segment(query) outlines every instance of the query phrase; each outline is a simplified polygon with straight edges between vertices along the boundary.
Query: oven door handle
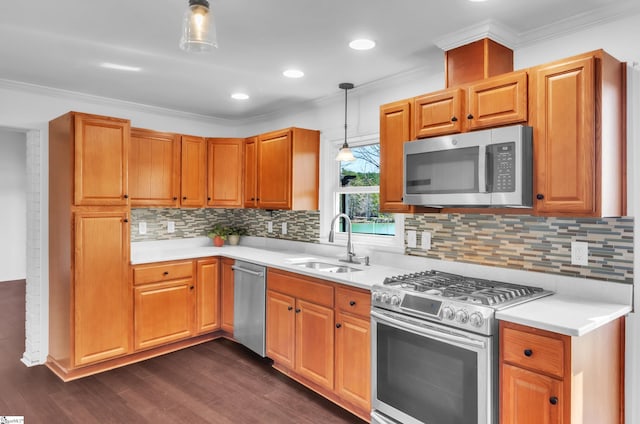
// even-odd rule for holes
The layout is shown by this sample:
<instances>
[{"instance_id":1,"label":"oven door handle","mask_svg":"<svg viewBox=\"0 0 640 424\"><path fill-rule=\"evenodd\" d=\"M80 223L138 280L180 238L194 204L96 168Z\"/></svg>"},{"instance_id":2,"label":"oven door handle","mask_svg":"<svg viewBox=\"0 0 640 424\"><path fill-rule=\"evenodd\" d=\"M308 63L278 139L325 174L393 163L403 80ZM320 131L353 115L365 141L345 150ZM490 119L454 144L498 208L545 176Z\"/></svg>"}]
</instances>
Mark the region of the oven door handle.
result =
<instances>
[{"instance_id":1,"label":"oven door handle","mask_svg":"<svg viewBox=\"0 0 640 424\"><path fill-rule=\"evenodd\" d=\"M435 327L427 323L417 322L407 319L398 319L390 315L372 310L371 317L382 323L387 324L401 330L407 330L419 335L429 336L441 341L448 341L462 345L485 349L487 345L484 341L477 340L460 334L455 334Z\"/></svg>"}]
</instances>

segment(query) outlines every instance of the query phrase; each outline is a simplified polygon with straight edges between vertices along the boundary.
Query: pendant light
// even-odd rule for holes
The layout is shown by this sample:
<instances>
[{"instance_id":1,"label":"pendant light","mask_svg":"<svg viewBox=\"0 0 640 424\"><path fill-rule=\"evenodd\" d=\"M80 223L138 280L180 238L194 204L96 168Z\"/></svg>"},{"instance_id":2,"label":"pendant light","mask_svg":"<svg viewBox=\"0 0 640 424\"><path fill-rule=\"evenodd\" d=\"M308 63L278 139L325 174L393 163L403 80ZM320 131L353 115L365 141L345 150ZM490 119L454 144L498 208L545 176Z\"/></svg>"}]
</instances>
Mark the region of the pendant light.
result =
<instances>
[{"instance_id":1,"label":"pendant light","mask_svg":"<svg viewBox=\"0 0 640 424\"><path fill-rule=\"evenodd\" d=\"M213 14L210 10L208 0L189 0L189 5L184 15L182 35L180 42L180 49L190 52L205 52L212 51L213 48L217 48L217 40Z\"/></svg>"},{"instance_id":2,"label":"pendant light","mask_svg":"<svg viewBox=\"0 0 640 424\"><path fill-rule=\"evenodd\" d=\"M348 90L354 88L354 84L350 83L339 83L339 88L345 90L345 120L344 127L345 133L344 142L337 155L335 159L338 161L354 161L355 159L351 150L347 142L347 94Z\"/></svg>"}]
</instances>

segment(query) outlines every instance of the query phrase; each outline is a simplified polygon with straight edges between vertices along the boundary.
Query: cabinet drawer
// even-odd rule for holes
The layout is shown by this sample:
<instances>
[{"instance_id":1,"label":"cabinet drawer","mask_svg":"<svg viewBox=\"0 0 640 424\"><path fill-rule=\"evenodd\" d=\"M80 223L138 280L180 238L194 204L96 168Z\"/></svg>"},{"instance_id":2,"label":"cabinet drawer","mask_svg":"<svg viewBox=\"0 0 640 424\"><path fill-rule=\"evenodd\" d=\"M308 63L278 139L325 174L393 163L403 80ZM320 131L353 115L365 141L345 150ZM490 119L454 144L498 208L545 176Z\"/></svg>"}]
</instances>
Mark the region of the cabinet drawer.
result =
<instances>
[{"instance_id":1,"label":"cabinet drawer","mask_svg":"<svg viewBox=\"0 0 640 424\"><path fill-rule=\"evenodd\" d=\"M276 271L268 269L267 285L268 289L273 290L289 295L298 299L302 299L310 301L314 303L328 307L333 307L334 290L332 285L323 283L314 279L282 271Z\"/></svg>"},{"instance_id":2,"label":"cabinet drawer","mask_svg":"<svg viewBox=\"0 0 640 424\"><path fill-rule=\"evenodd\" d=\"M337 287L336 292L336 308L342 311L360 315L364 317L368 317L370 313L370 300L371 296L369 292L341 287Z\"/></svg>"},{"instance_id":3,"label":"cabinet drawer","mask_svg":"<svg viewBox=\"0 0 640 424\"><path fill-rule=\"evenodd\" d=\"M193 261L183 261L185 262L152 264L147 265L135 266L133 270L133 280L135 285L172 280L180 278L190 278L193 274Z\"/></svg>"},{"instance_id":4,"label":"cabinet drawer","mask_svg":"<svg viewBox=\"0 0 640 424\"><path fill-rule=\"evenodd\" d=\"M503 361L509 363L545 373L561 378L563 377L564 369L564 351L565 347L562 340L545 336L529 333L509 328L504 328L502 333L503 341Z\"/></svg>"}]
</instances>

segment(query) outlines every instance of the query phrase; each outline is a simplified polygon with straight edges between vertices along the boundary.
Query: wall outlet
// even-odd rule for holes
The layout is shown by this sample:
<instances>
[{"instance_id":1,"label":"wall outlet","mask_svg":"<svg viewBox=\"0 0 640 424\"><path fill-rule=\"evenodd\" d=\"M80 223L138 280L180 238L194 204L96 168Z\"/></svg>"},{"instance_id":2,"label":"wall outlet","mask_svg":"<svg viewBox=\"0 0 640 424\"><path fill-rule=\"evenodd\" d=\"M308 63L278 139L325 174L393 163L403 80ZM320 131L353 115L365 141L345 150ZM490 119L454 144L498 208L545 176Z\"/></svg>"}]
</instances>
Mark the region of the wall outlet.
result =
<instances>
[{"instance_id":1,"label":"wall outlet","mask_svg":"<svg viewBox=\"0 0 640 424\"><path fill-rule=\"evenodd\" d=\"M167 232L170 233L175 233L175 222L173 221L168 221L167 224Z\"/></svg>"},{"instance_id":2,"label":"wall outlet","mask_svg":"<svg viewBox=\"0 0 640 424\"><path fill-rule=\"evenodd\" d=\"M407 233L407 246L410 248L416 248L417 246L417 234L415 230L408 230Z\"/></svg>"},{"instance_id":3,"label":"wall outlet","mask_svg":"<svg viewBox=\"0 0 640 424\"><path fill-rule=\"evenodd\" d=\"M268 233L272 233L273 231L273 223L272 221L268 221L267 224L267 231Z\"/></svg>"},{"instance_id":4,"label":"wall outlet","mask_svg":"<svg viewBox=\"0 0 640 424\"><path fill-rule=\"evenodd\" d=\"M428 231L423 231L421 235L421 248L424 250L430 250L431 248L431 233Z\"/></svg>"},{"instance_id":5,"label":"wall outlet","mask_svg":"<svg viewBox=\"0 0 640 424\"><path fill-rule=\"evenodd\" d=\"M147 226L146 222L139 222L138 229L138 233L142 235L147 233Z\"/></svg>"},{"instance_id":6,"label":"wall outlet","mask_svg":"<svg viewBox=\"0 0 640 424\"><path fill-rule=\"evenodd\" d=\"M287 233L287 223L285 222L283 222L281 226L282 231L280 232L284 235L288 234Z\"/></svg>"},{"instance_id":7,"label":"wall outlet","mask_svg":"<svg viewBox=\"0 0 640 424\"><path fill-rule=\"evenodd\" d=\"M571 264L575 265L588 266L588 242L571 242Z\"/></svg>"}]
</instances>

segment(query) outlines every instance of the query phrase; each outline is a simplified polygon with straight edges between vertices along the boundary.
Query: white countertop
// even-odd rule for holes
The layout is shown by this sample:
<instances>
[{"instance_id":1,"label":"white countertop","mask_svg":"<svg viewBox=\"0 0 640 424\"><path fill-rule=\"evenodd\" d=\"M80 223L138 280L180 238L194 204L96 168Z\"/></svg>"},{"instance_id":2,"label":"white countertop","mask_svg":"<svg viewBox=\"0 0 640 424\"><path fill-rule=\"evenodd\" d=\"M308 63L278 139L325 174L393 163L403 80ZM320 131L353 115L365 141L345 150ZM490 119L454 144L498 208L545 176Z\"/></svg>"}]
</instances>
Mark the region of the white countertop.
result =
<instances>
[{"instance_id":1,"label":"white countertop","mask_svg":"<svg viewBox=\"0 0 640 424\"><path fill-rule=\"evenodd\" d=\"M595 329L631 312L631 306L622 304L610 303L555 294L537 300L525 303L496 312L496 318L502 320L550 331L570 336L581 336Z\"/></svg>"},{"instance_id":2,"label":"white countertop","mask_svg":"<svg viewBox=\"0 0 640 424\"><path fill-rule=\"evenodd\" d=\"M337 258L344 255L344 247L340 247L298 242L279 245L278 249L270 245L247 245L215 247L207 237L163 241L137 242L131 244L131 265L147 263L218 256L241 260L369 290L373 284L382 283L386 277L422 270L433 269L456 273L458 267L456 263L442 262L433 267L434 261L425 262L403 255L383 254L373 258L370 266L340 262ZM625 295L628 288L624 285L592 280L568 281L568 277L556 277L532 273L522 283L523 271L511 271L500 268L464 265L460 269L476 271L479 275L467 272L460 274L488 278L492 278L483 274L506 276L499 281L511 281L525 285L530 278L537 285L556 292L556 294L495 312L498 319L572 336L581 336L613 320L625 315L631 311L631 295ZM361 271L337 273L316 270L295 265L303 261L311 260L349 266ZM548 282L543 279L551 277L555 281ZM614 294L607 298L603 293Z\"/></svg>"}]
</instances>

